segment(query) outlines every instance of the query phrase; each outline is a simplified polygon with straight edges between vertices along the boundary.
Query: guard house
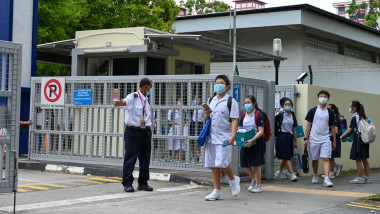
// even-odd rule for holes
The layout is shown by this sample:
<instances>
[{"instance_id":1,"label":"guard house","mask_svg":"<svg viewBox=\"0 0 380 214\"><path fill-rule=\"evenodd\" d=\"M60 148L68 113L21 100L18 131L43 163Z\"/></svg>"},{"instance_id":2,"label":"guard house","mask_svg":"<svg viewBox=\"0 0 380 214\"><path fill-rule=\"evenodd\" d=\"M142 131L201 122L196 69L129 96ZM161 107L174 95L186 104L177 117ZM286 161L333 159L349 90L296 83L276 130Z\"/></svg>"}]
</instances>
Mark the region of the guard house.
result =
<instances>
[{"instance_id":1,"label":"guard house","mask_svg":"<svg viewBox=\"0 0 380 214\"><path fill-rule=\"evenodd\" d=\"M71 65L71 76L107 76L130 75L167 75L190 74L210 74L210 62L232 62L233 58L233 48L231 44L203 37L199 35L172 34L145 27L136 27L132 28L125 28L83 31L76 32L76 38L68 40L42 44L38 45L38 61ZM285 58L241 47L237 47L236 54L236 62L253 61L261 61L284 60ZM231 74L234 72L231 66Z\"/></svg>"}]
</instances>

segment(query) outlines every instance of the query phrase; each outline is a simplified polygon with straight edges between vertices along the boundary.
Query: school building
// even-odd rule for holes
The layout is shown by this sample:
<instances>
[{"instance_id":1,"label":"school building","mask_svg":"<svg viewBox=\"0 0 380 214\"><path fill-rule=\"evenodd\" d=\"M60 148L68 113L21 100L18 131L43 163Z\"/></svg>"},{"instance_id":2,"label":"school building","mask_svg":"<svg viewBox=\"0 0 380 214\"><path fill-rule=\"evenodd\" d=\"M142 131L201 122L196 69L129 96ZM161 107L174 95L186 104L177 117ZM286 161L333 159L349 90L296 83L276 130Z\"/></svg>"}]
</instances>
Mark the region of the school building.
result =
<instances>
[{"instance_id":1,"label":"school building","mask_svg":"<svg viewBox=\"0 0 380 214\"><path fill-rule=\"evenodd\" d=\"M363 25L340 16L307 4L237 11L236 23L237 33L237 45L269 53L273 51L273 39L278 38L282 39L282 55L288 59L280 64L279 73L279 84L296 84L295 79L303 72L308 72L309 76L305 79L305 83L311 83L315 85L372 93L380 93L380 87L375 81L380 78L380 31ZM218 13L179 17L178 16L174 26L177 33L198 34L226 42L230 42L230 28L232 20L230 12L225 13ZM239 62L238 67L240 75L261 79L274 80L275 76L273 70L274 64L270 62ZM230 73L231 63L211 63L211 73ZM365 86L359 82L366 82Z\"/></svg>"}]
</instances>

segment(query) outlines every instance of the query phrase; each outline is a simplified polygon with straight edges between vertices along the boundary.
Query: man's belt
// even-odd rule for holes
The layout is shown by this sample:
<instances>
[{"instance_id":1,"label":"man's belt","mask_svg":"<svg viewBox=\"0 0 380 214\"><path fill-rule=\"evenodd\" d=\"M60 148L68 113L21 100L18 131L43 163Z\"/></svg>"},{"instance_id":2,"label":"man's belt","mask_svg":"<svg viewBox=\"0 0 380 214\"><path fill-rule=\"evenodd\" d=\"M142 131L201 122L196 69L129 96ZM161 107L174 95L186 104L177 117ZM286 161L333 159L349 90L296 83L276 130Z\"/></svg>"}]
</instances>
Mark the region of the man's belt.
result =
<instances>
[{"instance_id":1,"label":"man's belt","mask_svg":"<svg viewBox=\"0 0 380 214\"><path fill-rule=\"evenodd\" d=\"M148 126L145 128L138 127L132 126L127 125L127 127L132 129L139 130L149 130L150 128L150 126Z\"/></svg>"}]
</instances>

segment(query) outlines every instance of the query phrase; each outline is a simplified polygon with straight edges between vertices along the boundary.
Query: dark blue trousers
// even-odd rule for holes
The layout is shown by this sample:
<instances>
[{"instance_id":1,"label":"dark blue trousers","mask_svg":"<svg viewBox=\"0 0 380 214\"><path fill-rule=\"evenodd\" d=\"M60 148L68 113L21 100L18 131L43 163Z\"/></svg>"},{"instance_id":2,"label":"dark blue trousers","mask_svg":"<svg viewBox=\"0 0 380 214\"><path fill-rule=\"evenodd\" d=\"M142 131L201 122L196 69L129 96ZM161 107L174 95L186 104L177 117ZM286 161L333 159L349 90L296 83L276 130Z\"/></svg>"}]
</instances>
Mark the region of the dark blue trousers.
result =
<instances>
[{"instance_id":1,"label":"dark blue trousers","mask_svg":"<svg viewBox=\"0 0 380 214\"><path fill-rule=\"evenodd\" d=\"M126 127L124 135L125 147L125 151L123 169L123 180L122 182L123 186L131 186L134 180L133 175L133 171L136 163L137 157L139 160L139 173L138 184L141 185L147 184L149 177L149 170L151 147L151 143L152 133L150 127L145 130L139 130Z\"/></svg>"}]
</instances>

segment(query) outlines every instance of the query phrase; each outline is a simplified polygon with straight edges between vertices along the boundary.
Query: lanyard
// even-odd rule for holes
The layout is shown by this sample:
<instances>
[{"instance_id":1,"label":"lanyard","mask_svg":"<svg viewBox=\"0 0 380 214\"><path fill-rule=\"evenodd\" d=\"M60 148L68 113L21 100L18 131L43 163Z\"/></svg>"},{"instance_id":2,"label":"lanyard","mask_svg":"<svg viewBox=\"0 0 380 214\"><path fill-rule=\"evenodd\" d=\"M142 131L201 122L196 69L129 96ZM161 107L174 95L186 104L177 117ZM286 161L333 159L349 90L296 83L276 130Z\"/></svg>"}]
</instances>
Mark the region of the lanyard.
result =
<instances>
[{"instance_id":1,"label":"lanyard","mask_svg":"<svg viewBox=\"0 0 380 214\"><path fill-rule=\"evenodd\" d=\"M142 100L141 95L139 91L137 92L138 94L143 107L143 120L145 115L146 99L144 103Z\"/></svg>"}]
</instances>

